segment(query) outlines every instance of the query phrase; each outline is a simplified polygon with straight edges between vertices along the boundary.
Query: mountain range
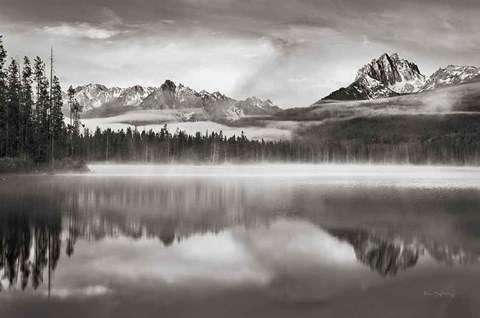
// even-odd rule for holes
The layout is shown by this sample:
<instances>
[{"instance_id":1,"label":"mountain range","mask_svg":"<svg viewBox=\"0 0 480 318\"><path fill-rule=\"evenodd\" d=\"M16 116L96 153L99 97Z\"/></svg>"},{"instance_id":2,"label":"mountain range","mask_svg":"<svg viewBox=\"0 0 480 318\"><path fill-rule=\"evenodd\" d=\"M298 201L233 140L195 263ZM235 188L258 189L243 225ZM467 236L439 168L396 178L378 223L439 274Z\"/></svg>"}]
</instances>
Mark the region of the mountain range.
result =
<instances>
[{"instance_id":1,"label":"mountain range","mask_svg":"<svg viewBox=\"0 0 480 318\"><path fill-rule=\"evenodd\" d=\"M84 118L101 117L110 117L133 110L176 110L182 113L183 120L195 121L210 120L231 122L244 117L272 115L282 110L270 100L262 100L256 97L252 97L238 101L219 92L211 93L203 90L199 92L181 84L176 85L172 80L167 80L159 87L144 87L137 85L127 88L109 87L99 84L89 84L75 88L75 99L83 106ZM64 99L65 103L64 110L68 113L67 97L65 93Z\"/></svg>"},{"instance_id":2,"label":"mountain range","mask_svg":"<svg viewBox=\"0 0 480 318\"><path fill-rule=\"evenodd\" d=\"M164 110L169 114L164 121L211 121L237 125L264 125L261 121L267 117L276 120L302 121L365 116L373 114L442 112L449 111L478 111L478 100L480 89L476 82L480 82L480 68L472 66L457 66L451 65L439 69L429 76L423 75L416 64L401 58L396 53L389 55L385 53L357 70L354 82L348 86L338 89L309 107L294 108L283 110L277 106L270 100L262 100L256 97L250 97L243 100L237 100L218 92L197 91L187 86L167 80L159 87L145 87L137 85L127 88L107 87L98 83L75 87L75 97L84 109L82 118L99 118L114 117L131 111ZM65 101L65 113L68 114L68 106ZM353 100L361 104L351 104ZM157 124L157 119L151 119Z\"/></svg>"},{"instance_id":3,"label":"mountain range","mask_svg":"<svg viewBox=\"0 0 480 318\"><path fill-rule=\"evenodd\" d=\"M472 66L458 66L450 65L444 68L440 68L430 76L426 76L421 73L417 65L404 59L402 59L395 53L391 55L384 53L378 58L373 60L359 69L353 83L346 87L343 87L331 93L321 100L366 100L391 97L408 94L423 92L456 85L473 82L480 81L480 68Z\"/></svg>"}]
</instances>

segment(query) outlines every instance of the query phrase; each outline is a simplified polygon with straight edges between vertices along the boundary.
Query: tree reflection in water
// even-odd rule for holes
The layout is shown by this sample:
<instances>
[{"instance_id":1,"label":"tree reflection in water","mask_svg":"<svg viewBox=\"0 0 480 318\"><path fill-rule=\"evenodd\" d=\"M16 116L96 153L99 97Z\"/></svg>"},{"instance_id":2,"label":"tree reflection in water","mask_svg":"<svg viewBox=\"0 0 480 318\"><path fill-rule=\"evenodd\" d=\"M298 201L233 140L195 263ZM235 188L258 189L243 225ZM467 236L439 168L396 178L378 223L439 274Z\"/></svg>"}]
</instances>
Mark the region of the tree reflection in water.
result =
<instances>
[{"instance_id":1,"label":"tree reflection in water","mask_svg":"<svg viewBox=\"0 0 480 318\"><path fill-rule=\"evenodd\" d=\"M456 247L439 244L434 241L425 241L358 228L347 228L326 223L315 212L315 204L305 205L315 194L307 194L300 192L289 192L284 197L277 191L260 191L235 182L210 182L203 180L179 181L163 180L135 182L119 179L114 182L87 181L80 179L60 182L38 181L16 187L6 187L0 191L0 269L2 273L2 282L0 286L25 289L29 283L36 289L53 275L59 260L63 240L65 256L72 257L78 239L92 241L123 236L135 240L141 238L158 238L166 247L197 233L217 233L227 228L239 225L248 228L267 226L276 218L286 216L278 211L296 211L293 216L315 224L335 238L352 244L358 261L384 276L394 276L400 271L415 266L420 256L426 252L439 262L451 264L478 262L478 254Z\"/></svg>"}]
</instances>

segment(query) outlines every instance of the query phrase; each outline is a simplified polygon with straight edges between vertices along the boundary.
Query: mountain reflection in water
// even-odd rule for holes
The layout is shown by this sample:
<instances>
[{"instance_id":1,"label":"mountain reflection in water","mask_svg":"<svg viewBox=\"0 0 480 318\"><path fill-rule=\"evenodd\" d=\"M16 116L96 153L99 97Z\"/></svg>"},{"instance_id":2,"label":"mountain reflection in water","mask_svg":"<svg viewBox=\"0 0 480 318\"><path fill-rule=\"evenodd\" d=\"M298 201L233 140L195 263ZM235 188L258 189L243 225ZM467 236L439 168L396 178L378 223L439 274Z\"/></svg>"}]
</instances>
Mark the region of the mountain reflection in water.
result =
<instances>
[{"instance_id":1,"label":"mountain reflection in water","mask_svg":"<svg viewBox=\"0 0 480 318\"><path fill-rule=\"evenodd\" d=\"M187 283L200 279L224 280L230 284L238 280L270 285L276 297L286 297L292 301L307 294L317 297L347 290L355 279L361 287L384 276L392 277L411 270L423 262L427 264L476 266L480 259L479 224L480 191L476 189L418 189L387 187L348 187L287 180L241 180L197 178L139 178L130 177L100 178L59 176L55 177L11 177L3 181L0 193L0 267L2 275L1 288L9 290L35 290L42 286L54 295L69 295L73 292L65 287L73 278L91 268L90 286L76 287L85 295L103 294L115 288L99 284L114 274L116 282L150 276L144 283L152 285L157 276L168 282ZM322 288L312 282L316 278L322 281ZM377 277L365 276L369 268ZM83 252L76 258L79 246ZM289 295L278 296L280 291Z\"/></svg>"}]
</instances>

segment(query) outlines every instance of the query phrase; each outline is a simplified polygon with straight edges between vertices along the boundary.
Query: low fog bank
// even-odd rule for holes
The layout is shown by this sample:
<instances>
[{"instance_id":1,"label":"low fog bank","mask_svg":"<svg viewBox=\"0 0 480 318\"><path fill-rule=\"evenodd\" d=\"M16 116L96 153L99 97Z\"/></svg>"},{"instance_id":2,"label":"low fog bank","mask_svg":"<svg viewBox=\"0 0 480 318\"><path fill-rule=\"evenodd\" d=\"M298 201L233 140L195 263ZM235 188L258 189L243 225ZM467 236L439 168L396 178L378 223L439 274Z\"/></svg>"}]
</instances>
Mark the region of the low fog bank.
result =
<instances>
[{"instance_id":1,"label":"low fog bank","mask_svg":"<svg viewBox=\"0 0 480 318\"><path fill-rule=\"evenodd\" d=\"M104 177L126 176L131 177L181 177L188 178L192 177L237 178L276 178L295 179L308 182L308 184L330 184L347 186L351 185L388 186L453 187L480 187L480 167L419 166L399 165L371 165L303 164L267 164L245 165L157 165L135 164L104 164L97 163L87 165L90 171L89 176Z\"/></svg>"},{"instance_id":2,"label":"low fog bank","mask_svg":"<svg viewBox=\"0 0 480 318\"><path fill-rule=\"evenodd\" d=\"M178 130L183 131L189 135L193 135L197 132L206 133L210 133L214 132L218 133L222 132L225 137L239 136L243 133L248 138L252 140L287 140L291 138L292 131L291 126L279 124L275 122L257 122L252 125L242 127L238 126L230 126L210 121L195 121L197 122L184 121L172 115L172 112L154 111L136 111L113 117L103 118L82 119L82 124L92 132L99 128L102 130L109 129L116 131L122 130L126 131L129 128L147 132L151 130L158 133L166 124L169 131L173 133Z\"/></svg>"}]
</instances>

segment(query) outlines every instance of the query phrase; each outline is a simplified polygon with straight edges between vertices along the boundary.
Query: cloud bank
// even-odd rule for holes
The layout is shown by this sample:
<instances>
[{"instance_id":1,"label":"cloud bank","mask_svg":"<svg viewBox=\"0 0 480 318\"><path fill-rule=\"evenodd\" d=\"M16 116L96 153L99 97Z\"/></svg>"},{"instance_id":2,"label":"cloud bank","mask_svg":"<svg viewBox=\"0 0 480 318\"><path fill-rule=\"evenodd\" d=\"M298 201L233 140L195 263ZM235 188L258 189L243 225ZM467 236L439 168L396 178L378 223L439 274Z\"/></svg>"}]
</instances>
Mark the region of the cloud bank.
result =
<instances>
[{"instance_id":1,"label":"cloud bank","mask_svg":"<svg viewBox=\"0 0 480 318\"><path fill-rule=\"evenodd\" d=\"M350 84L359 67L384 52L398 52L400 56L416 62L423 73L428 75L439 67L449 64L480 65L480 59L477 53L480 48L480 2L473 0L460 0L455 2L444 0L402 1L368 0L241 0L148 0L130 1L124 0L84 1L62 0L1 0L0 5L0 26L11 56L22 55L47 55L51 45L57 54L57 71L65 86L97 82L110 86L153 85L157 86L167 78L183 83L197 90L218 90L239 99L252 95L271 99L282 107L307 106L338 87Z\"/></svg>"}]
</instances>

